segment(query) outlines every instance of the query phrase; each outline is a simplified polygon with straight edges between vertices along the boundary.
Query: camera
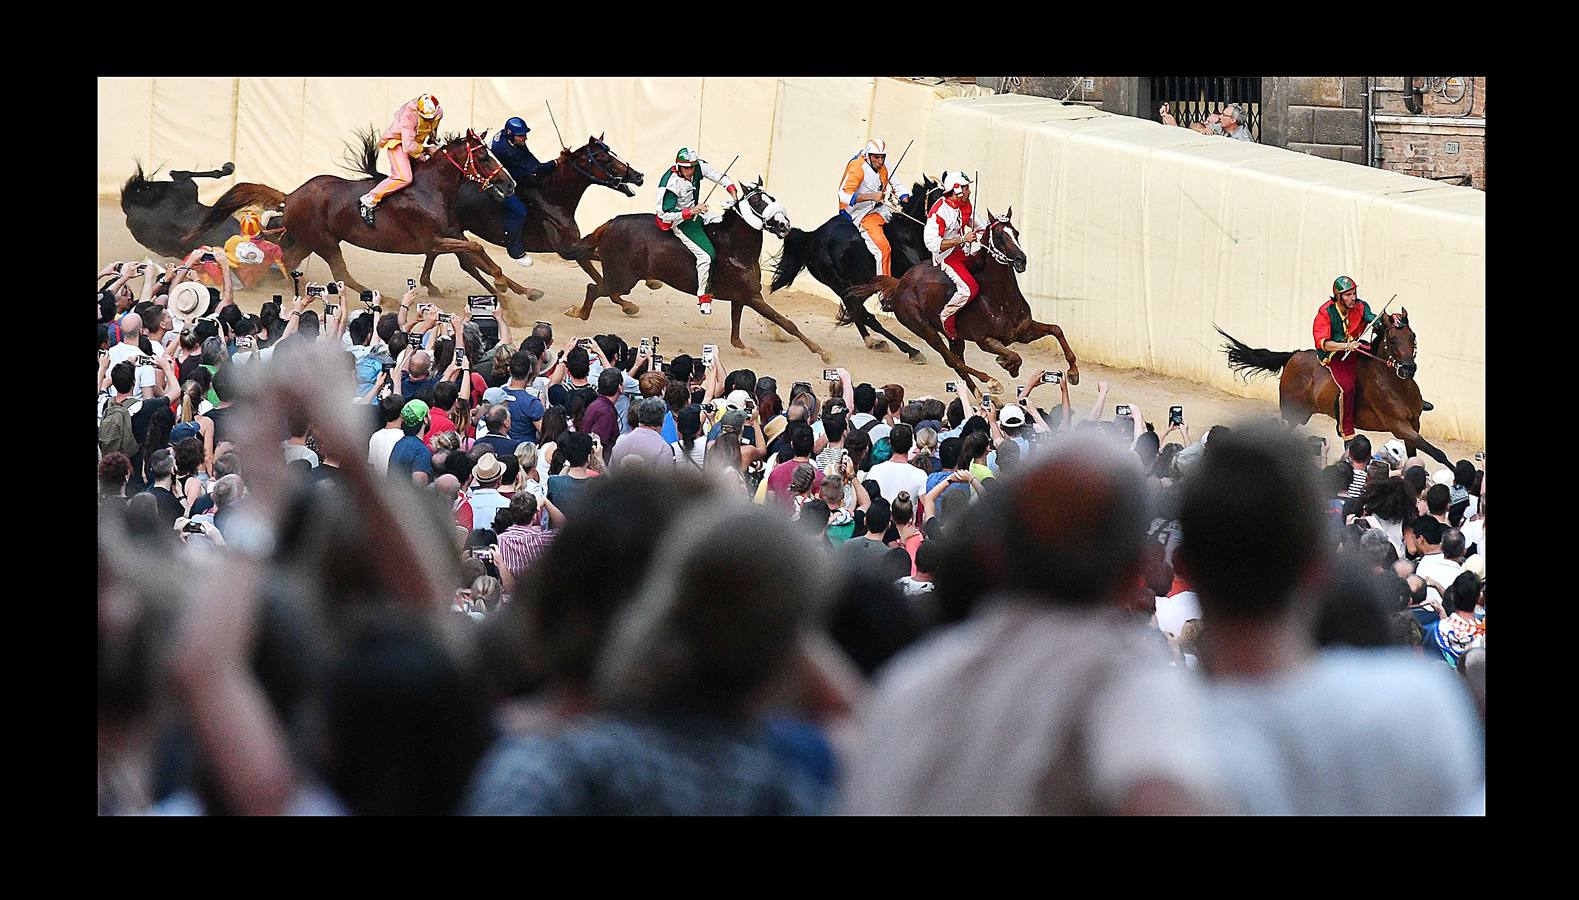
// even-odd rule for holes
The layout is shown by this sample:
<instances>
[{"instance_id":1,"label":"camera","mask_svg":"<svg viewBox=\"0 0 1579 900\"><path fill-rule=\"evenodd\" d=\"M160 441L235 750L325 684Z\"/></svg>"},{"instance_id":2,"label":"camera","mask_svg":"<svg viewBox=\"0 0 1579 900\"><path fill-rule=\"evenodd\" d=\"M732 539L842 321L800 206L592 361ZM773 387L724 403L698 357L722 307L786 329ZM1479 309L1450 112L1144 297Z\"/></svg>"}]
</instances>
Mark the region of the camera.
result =
<instances>
[{"instance_id":1,"label":"camera","mask_svg":"<svg viewBox=\"0 0 1579 900\"><path fill-rule=\"evenodd\" d=\"M945 391L951 393L958 393L958 382L951 381L945 383Z\"/></svg>"},{"instance_id":2,"label":"camera","mask_svg":"<svg viewBox=\"0 0 1579 900\"><path fill-rule=\"evenodd\" d=\"M375 292L370 290L365 290L360 293L360 299L363 304L370 306L374 305L375 296Z\"/></svg>"},{"instance_id":3,"label":"camera","mask_svg":"<svg viewBox=\"0 0 1579 900\"><path fill-rule=\"evenodd\" d=\"M1183 406L1171 406L1169 413L1169 424L1177 426L1182 424Z\"/></svg>"},{"instance_id":4,"label":"camera","mask_svg":"<svg viewBox=\"0 0 1579 900\"><path fill-rule=\"evenodd\" d=\"M311 297L320 297L324 295L326 289L321 285L310 285L306 288L305 295Z\"/></svg>"},{"instance_id":5,"label":"camera","mask_svg":"<svg viewBox=\"0 0 1579 900\"><path fill-rule=\"evenodd\" d=\"M1120 404L1116 406L1115 416L1120 417L1132 417L1131 405Z\"/></svg>"},{"instance_id":6,"label":"camera","mask_svg":"<svg viewBox=\"0 0 1579 900\"><path fill-rule=\"evenodd\" d=\"M1485 451L1478 451L1474 456L1475 461L1479 461L1483 462L1485 459Z\"/></svg>"},{"instance_id":7,"label":"camera","mask_svg":"<svg viewBox=\"0 0 1579 900\"><path fill-rule=\"evenodd\" d=\"M298 280L303 277L303 272L299 270L293 270L290 274L292 278ZM275 299L278 300L280 296L276 295Z\"/></svg>"},{"instance_id":8,"label":"camera","mask_svg":"<svg viewBox=\"0 0 1579 900\"><path fill-rule=\"evenodd\" d=\"M414 289L416 285L416 281L412 278L408 278L406 281L409 290Z\"/></svg>"},{"instance_id":9,"label":"camera","mask_svg":"<svg viewBox=\"0 0 1579 900\"><path fill-rule=\"evenodd\" d=\"M471 554L474 559L485 562L494 562L494 553L492 549L488 548L478 548L471 551Z\"/></svg>"},{"instance_id":10,"label":"camera","mask_svg":"<svg viewBox=\"0 0 1579 900\"><path fill-rule=\"evenodd\" d=\"M1062 382L1063 373L1059 372L1044 372L1040 380L1040 384L1058 384Z\"/></svg>"},{"instance_id":11,"label":"camera","mask_svg":"<svg viewBox=\"0 0 1579 900\"><path fill-rule=\"evenodd\" d=\"M651 338L652 347L656 349L660 343L660 337L654 334Z\"/></svg>"},{"instance_id":12,"label":"camera","mask_svg":"<svg viewBox=\"0 0 1579 900\"><path fill-rule=\"evenodd\" d=\"M337 314L339 307L338 305L329 303L324 303L324 317L326 318L331 317Z\"/></svg>"},{"instance_id":13,"label":"camera","mask_svg":"<svg viewBox=\"0 0 1579 900\"><path fill-rule=\"evenodd\" d=\"M831 382L837 382L841 379L836 369L824 369L822 376L824 381Z\"/></svg>"},{"instance_id":14,"label":"camera","mask_svg":"<svg viewBox=\"0 0 1579 900\"><path fill-rule=\"evenodd\" d=\"M339 285L335 282L329 282L326 286L328 293L332 295L339 295Z\"/></svg>"}]
</instances>

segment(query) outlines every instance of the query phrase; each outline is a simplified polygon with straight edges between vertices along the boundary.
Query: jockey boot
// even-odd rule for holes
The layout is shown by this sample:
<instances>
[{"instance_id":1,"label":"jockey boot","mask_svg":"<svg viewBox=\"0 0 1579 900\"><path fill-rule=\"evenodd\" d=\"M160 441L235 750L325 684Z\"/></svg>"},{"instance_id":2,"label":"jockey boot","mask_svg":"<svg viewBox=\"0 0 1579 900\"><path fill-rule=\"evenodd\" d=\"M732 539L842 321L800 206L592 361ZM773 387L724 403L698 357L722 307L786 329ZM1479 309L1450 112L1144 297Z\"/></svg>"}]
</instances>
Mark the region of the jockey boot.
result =
<instances>
[{"instance_id":1,"label":"jockey boot","mask_svg":"<svg viewBox=\"0 0 1579 900\"><path fill-rule=\"evenodd\" d=\"M711 308L712 298L711 294L700 294L698 298L699 311L704 315L711 315Z\"/></svg>"},{"instance_id":2,"label":"jockey boot","mask_svg":"<svg viewBox=\"0 0 1579 900\"><path fill-rule=\"evenodd\" d=\"M369 196L364 196L359 199L359 213L364 222L370 227L374 226L374 210L375 206L370 201Z\"/></svg>"},{"instance_id":3,"label":"jockey boot","mask_svg":"<svg viewBox=\"0 0 1579 900\"><path fill-rule=\"evenodd\" d=\"M1431 411L1434 409L1434 405L1428 401L1422 400L1422 411Z\"/></svg>"},{"instance_id":4,"label":"jockey boot","mask_svg":"<svg viewBox=\"0 0 1579 900\"><path fill-rule=\"evenodd\" d=\"M957 313L942 320L943 330L950 341L958 340L957 327L955 323Z\"/></svg>"},{"instance_id":5,"label":"jockey boot","mask_svg":"<svg viewBox=\"0 0 1579 900\"><path fill-rule=\"evenodd\" d=\"M532 258L526 254L524 243L524 236L516 235L511 238L509 242L507 252L510 258L525 268L530 268L533 264Z\"/></svg>"}]
</instances>

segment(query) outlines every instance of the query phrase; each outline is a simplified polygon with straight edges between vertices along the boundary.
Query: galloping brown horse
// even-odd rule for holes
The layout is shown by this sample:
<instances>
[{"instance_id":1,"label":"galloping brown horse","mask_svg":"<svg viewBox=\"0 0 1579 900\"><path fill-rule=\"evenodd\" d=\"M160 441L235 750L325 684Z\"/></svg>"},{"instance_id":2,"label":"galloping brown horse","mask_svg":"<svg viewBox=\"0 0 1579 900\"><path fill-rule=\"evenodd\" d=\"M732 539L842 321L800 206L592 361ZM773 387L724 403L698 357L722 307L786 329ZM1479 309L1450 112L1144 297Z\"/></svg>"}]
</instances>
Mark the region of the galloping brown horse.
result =
<instances>
[{"instance_id":1,"label":"galloping brown horse","mask_svg":"<svg viewBox=\"0 0 1579 900\"><path fill-rule=\"evenodd\" d=\"M581 237L574 214L587 187L598 185L635 197L630 185L642 186L645 176L620 158L599 135L576 150L563 149L554 170L544 177L518 184L515 192L530 211L524 230L525 249L532 253L553 252L561 255ZM456 199L457 216L462 227L476 237L503 247L506 242L503 207L477 188L463 185ZM479 260L464 254L456 257L463 270L490 290L479 271L479 263L497 280L501 279L510 289L535 301L542 293L516 284L482 251ZM377 135L369 134L363 138L363 171L376 176ZM419 281L431 296L443 296L446 292L431 283L431 271L437 254L428 254Z\"/></svg>"},{"instance_id":2,"label":"galloping brown horse","mask_svg":"<svg viewBox=\"0 0 1579 900\"><path fill-rule=\"evenodd\" d=\"M1408 456L1414 456L1418 447L1445 466L1453 466L1446 455L1419 435L1420 419L1425 404L1416 380L1415 337L1404 311L1377 316L1372 323L1372 353L1349 351L1361 354L1355 382L1354 423L1357 430L1390 432L1404 442ZM1215 330L1230 342L1224 346L1230 367L1243 378L1281 371L1279 403L1281 419L1292 425L1304 425L1314 414L1335 415L1339 387L1314 350L1278 352L1248 347L1219 328Z\"/></svg>"},{"instance_id":3,"label":"galloping brown horse","mask_svg":"<svg viewBox=\"0 0 1579 900\"><path fill-rule=\"evenodd\" d=\"M959 339L948 342L941 330L939 314L955 291L954 283L928 260L909 269L900 280L883 276L845 291L845 300L862 302L874 292L881 292L883 310L892 311L903 325L938 351L948 365L975 390L974 377L988 383L990 392L999 393L1003 387L994 377L967 365L962 357L967 339L996 357L998 363L1013 376L1017 376L1023 359L1006 345L1030 342L1051 335L1057 340L1068 363L1069 384L1079 384L1078 361L1059 326L1035 321L1029 306L1019 288L1015 273L1024 271L1028 260L1018 241L1018 231L1011 225L1012 208L1001 218L987 212L990 220L981 248L968 258L967 268L980 285L978 295L955 316ZM841 310L838 325L850 324L849 316ZM913 360L924 364L925 358L918 353Z\"/></svg>"},{"instance_id":4,"label":"galloping brown horse","mask_svg":"<svg viewBox=\"0 0 1579 900\"><path fill-rule=\"evenodd\" d=\"M597 297L610 297L628 315L635 315L640 307L622 297L640 280L661 282L686 293L698 293L695 260L678 239L658 228L651 212L618 216L601 226L561 255L579 262L595 282L588 286L583 307L566 309L566 315L587 320ZM743 307L749 307L795 337L828 363L833 357L804 335L792 321L775 310L763 300L760 261L763 229L782 239L791 228L781 203L763 190L760 175L755 185L743 185L739 200L727 206L723 220L704 227L717 253L711 271L711 290L717 299L732 303L731 343L743 356L754 357L761 354L743 342L739 334ZM590 263L593 259L605 263L601 277Z\"/></svg>"},{"instance_id":5,"label":"galloping brown horse","mask_svg":"<svg viewBox=\"0 0 1579 900\"><path fill-rule=\"evenodd\" d=\"M376 227L368 227L358 214L358 198L370 188L372 179L353 181L330 175L315 176L288 195L264 184L240 183L221 197L196 230L204 230L246 205L282 206L284 230L280 242L287 268L294 270L311 253L327 261L336 279L359 291L367 289L348 273L339 245L342 241L380 252L420 254L481 254L481 244L465 239L455 209L455 198L463 180L478 184L501 200L515 190L515 182L492 155L482 137L469 130L464 136L448 141L425 161L413 160L411 184L381 202ZM500 294L506 285L498 284Z\"/></svg>"}]
</instances>

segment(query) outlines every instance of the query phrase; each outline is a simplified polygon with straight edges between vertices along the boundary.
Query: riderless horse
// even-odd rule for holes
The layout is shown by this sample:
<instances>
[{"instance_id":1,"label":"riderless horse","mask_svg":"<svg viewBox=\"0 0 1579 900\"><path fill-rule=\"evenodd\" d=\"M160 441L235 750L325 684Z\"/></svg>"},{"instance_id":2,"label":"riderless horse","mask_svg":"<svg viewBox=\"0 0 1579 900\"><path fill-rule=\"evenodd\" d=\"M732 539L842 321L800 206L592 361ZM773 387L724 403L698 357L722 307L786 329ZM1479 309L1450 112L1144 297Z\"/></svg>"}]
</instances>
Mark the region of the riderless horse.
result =
<instances>
[{"instance_id":1,"label":"riderless horse","mask_svg":"<svg viewBox=\"0 0 1579 900\"><path fill-rule=\"evenodd\" d=\"M287 268L294 269L311 253L327 261L336 279L357 291L367 290L348 271L339 245L343 241L380 252L423 254L481 254L481 245L465 238L456 211L456 198L463 182L473 182L500 201L516 189L515 182L489 151L483 137L468 129L465 135L447 141L425 161L412 160L412 184L381 202L376 226L368 228L358 212L358 198L369 190L371 178L353 181L331 175L315 176L288 195L264 184L240 183L223 195L199 226L206 229L247 204L282 208L284 229L280 242ZM496 282L498 294L508 286Z\"/></svg>"},{"instance_id":2,"label":"riderless horse","mask_svg":"<svg viewBox=\"0 0 1579 900\"><path fill-rule=\"evenodd\" d=\"M240 233L235 218L225 218L199 233L193 242L186 239L202 221L211 208L199 202L196 178L222 178L234 173L234 163L227 162L220 169L205 171L170 171L171 181L161 181L146 177L141 166L123 185L120 198L128 229L139 244L161 256L183 258L196 246L223 246L229 238Z\"/></svg>"},{"instance_id":3,"label":"riderless horse","mask_svg":"<svg viewBox=\"0 0 1579 900\"><path fill-rule=\"evenodd\" d=\"M995 355L998 363L1012 376L1017 376L1023 359L1007 345L1031 342L1050 335L1057 340L1068 362L1067 375L1070 384L1079 384L1078 362L1059 325L1036 322L1014 276L1027 268L1027 258L1019 242L1019 231L1011 224L1012 208L1001 218L991 213L980 248L968 258L967 268L979 285L979 293L955 317L959 338L950 342L940 330L939 315L955 291L954 283L933 264L913 265L901 279L879 276L871 281L851 287L844 295L846 303L880 292L883 309L892 311L903 325L934 348L974 391L976 378L988 383L990 392L1001 393L1002 385L993 377L968 365L963 357L966 340Z\"/></svg>"},{"instance_id":4,"label":"riderless horse","mask_svg":"<svg viewBox=\"0 0 1579 900\"><path fill-rule=\"evenodd\" d=\"M605 223L562 255L578 261L595 281L588 286L584 305L567 309L566 315L587 320L597 297L610 297L628 315L635 315L640 307L622 297L640 280L657 281L688 294L699 294L695 261L679 240L656 226L652 212L621 215ZM712 294L732 304L731 345L747 357L761 355L740 339L742 308L749 307L798 339L826 362L833 361L830 355L802 333L795 323L769 306L762 297L760 262L763 229L783 239L791 227L782 204L764 190L760 176L755 185L744 185L739 199L726 205L724 218L706 228L717 255L711 273ZM602 261L604 269L601 277L590 262Z\"/></svg>"}]
</instances>

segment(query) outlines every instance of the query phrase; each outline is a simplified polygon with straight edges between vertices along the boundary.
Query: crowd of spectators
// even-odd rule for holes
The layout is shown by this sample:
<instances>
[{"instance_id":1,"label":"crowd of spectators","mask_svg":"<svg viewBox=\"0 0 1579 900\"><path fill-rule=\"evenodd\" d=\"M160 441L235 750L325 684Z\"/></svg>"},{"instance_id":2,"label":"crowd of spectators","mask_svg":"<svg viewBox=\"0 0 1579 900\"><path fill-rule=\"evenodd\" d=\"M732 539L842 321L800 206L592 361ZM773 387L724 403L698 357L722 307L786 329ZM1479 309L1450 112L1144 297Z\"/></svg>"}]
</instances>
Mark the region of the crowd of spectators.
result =
<instances>
[{"instance_id":1,"label":"crowd of spectators","mask_svg":"<svg viewBox=\"0 0 1579 900\"><path fill-rule=\"evenodd\" d=\"M981 396L960 383L941 399L863 382L841 367L814 383L733 367L712 347L659 360L656 338L561 337L545 322L517 341L502 318L417 304L413 289L386 312L380 295L315 284L252 315L183 265L113 264L99 274L99 812L109 814L1483 813L1486 504L1483 459L1434 472L1394 441L1375 451L1363 434L1340 449L1267 422L1215 427L1194 438L1182 415L1111 406L1105 382L1077 412L1067 382L1032 371L1010 397Z\"/></svg>"}]
</instances>

